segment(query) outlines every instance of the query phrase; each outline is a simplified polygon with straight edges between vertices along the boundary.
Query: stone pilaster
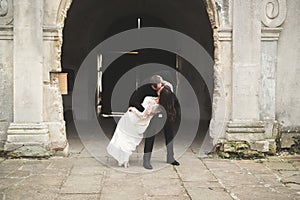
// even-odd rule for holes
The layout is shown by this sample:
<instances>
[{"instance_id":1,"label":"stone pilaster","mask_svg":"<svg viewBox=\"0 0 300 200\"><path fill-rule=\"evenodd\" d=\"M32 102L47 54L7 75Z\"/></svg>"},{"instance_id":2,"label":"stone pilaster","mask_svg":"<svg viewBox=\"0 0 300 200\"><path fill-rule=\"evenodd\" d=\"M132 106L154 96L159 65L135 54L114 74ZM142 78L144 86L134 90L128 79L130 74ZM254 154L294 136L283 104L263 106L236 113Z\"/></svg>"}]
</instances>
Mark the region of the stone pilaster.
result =
<instances>
[{"instance_id":1,"label":"stone pilaster","mask_svg":"<svg viewBox=\"0 0 300 200\"><path fill-rule=\"evenodd\" d=\"M43 44L43 31L42 27L43 21L43 1L37 0L23 0L21 1L13 1L14 17L14 26L13 37L14 41L13 48L14 87L13 114L13 123L11 123L8 129L7 141L5 147L5 149L10 156L43 156L47 155L47 146L49 141L48 128L43 122ZM39 155L38 155L34 152L39 152Z\"/></svg>"},{"instance_id":2,"label":"stone pilaster","mask_svg":"<svg viewBox=\"0 0 300 200\"><path fill-rule=\"evenodd\" d=\"M279 38L279 35L282 29L280 28L263 28L262 31L261 54L262 54L261 59L261 79L260 102L260 119L268 121L275 121L275 106L276 76L277 54L277 42Z\"/></svg>"},{"instance_id":3,"label":"stone pilaster","mask_svg":"<svg viewBox=\"0 0 300 200\"><path fill-rule=\"evenodd\" d=\"M285 20L286 16L286 0L263 0L261 3L261 20L262 24L261 47L261 78L260 101L260 118L265 124L266 133L265 134L266 139L265 140L275 144L275 139L278 135L274 135L275 130L273 129L277 127L276 114L276 73L278 56L278 41L282 30L281 26Z\"/></svg>"},{"instance_id":4,"label":"stone pilaster","mask_svg":"<svg viewBox=\"0 0 300 200\"><path fill-rule=\"evenodd\" d=\"M260 107L259 100L261 68L260 61L261 63L261 31L260 8L259 10L260 1L251 1L235 0L233 3L233 22L232 49L233 53L232 62L232 99L231 120L227 123L226 134L226 140L231 141L246 141L250 143L255 143L255 141L264 140L265 138L265 128L264 123L260 121ZM264 151L269 151L269 146L266 142L261 145L255 145L261 147L257 150Z\"/></svg>"},{"instance_id":5,"label":"stone pilaster","mask_svg":"<svg viewBox=\"0 0 300 200\"><path fill-rule=\"evenodd\" d=\"M225 139L226 122L229 121L231 108L231 72L232 68L231 66L232 62L231 58L232 52L232 27L223 27L221 28L215 29L215 41L217 41L217 46L215 55L214 78L214 87L212 119L210 123L210 135L213 139L213 143L215 144Z\"/></svg>"},{"instance_id":6,"label":"stone pilaster","mask_svg":"<svg viewBox=\"0 0 300 200\"><path fill-rule=\"evenodd\" d=\"M285 14L285 0L265 0L261 1L234 1L233 34L233 70L232 77L233 84L232 93L232 120L227 124L226 135L226 140L240 140L247 141L253 149L265 152L270 151L274 152L275 146L275 141L274 128L278 126L275 117L275 91L276 75L277 53L277 43L281 29L279 26L283 23Z\"/></svg>"},{"instance_id":7,"label":"stone pilaster","mask_svg":"<svg viewBox=\"0 0 300 200\"><path fill-rule=\"evenodd\" d=\"M275 103L276 79L277 57L278 45L278 41L282 28L280 27L284 21L286 17L286 0L265 0L261 2L261 20L263 27L262 26L261 49L261 77L260 106L260 118L265 121L269 121L271 122L275 120L275 114L276 112L275 107Z\"/></svg>"},{"instance_id":8,"label":"stone pilaster","mask_svg":"<svg viewBox=\"0 0 300 200\"><path fill-rule=\"evenodd\" d=\"M238 121L247 123L259 120L259 92L260 70L260 49L261 27L261 23L259 19L259 1L253 1L235 0L233 3L233 56L232 83L232 115L231 117L233 121Z\"/></svg>"}]
</instances>

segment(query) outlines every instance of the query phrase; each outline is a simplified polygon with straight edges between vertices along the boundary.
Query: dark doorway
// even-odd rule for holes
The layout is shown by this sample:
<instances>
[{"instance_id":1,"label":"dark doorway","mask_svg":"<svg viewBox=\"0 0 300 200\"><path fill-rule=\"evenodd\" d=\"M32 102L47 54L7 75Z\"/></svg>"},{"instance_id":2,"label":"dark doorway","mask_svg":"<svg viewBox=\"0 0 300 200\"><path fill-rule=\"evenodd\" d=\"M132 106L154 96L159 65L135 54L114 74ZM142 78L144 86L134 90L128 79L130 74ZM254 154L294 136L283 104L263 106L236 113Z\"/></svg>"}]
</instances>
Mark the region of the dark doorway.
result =
<instances>
[{"instance_id":1,"label":"dark doorway","mask_svg":"<svg viewBox=\"0 0 300 200\"><path fill-rule=\"evenodd\" d=\"M102 115L109 114L113 112L126 112L129 98L131 94L126 95L121 99L127 99L127 101L114 108L116 110L112 110L111 106L112 96L112 92L118 80L128 71L138 66L149 63L159 63L168 66L176 67L176 55L165 51L153 49L142 49L140 50L136 50L137 54L126 54L118 59L110 65L108 69L103 73L103 77L102 81L103 89L102 94L101 111ZM123 86L123 89L127 91L132 91L142 85L149 78L147 74L136 72L132 78ZM157 71L154 66L149 66L150 69L147 69L148 73L152 68L153 74L158 74L162 76L166 80L172 83L173 85L176 84L176 74L170 70L169 72L163 71Z\"/></svg>"}]
</instances>

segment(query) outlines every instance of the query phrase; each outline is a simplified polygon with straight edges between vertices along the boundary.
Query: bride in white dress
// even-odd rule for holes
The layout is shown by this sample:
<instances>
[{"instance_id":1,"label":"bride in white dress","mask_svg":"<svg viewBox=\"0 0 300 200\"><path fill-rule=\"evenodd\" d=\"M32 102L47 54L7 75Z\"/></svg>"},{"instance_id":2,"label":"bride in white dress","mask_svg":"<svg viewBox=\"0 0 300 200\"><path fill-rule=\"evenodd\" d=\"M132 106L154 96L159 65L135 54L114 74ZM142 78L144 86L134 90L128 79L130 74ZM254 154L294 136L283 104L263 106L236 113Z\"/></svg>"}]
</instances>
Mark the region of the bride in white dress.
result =
<instances>
[{"instance_id":1,"label":"bride in white dress","mask_svg":"<svg viewBox=\"0 0 300 200\"><path fill-rule=\"evenodd\" d=\"M153 116L158 113L162 111L162 108L159 103L159 98L161 90L170 90L167 88L162 87L158 92L158 97L146 96L143 101L142 105L144 108L143 112L138 111L135 107L130 107L126 113L122 116L118 123L113 136L107 148L107 152L118 161L119 166L125 165L124 166L126 169L129 165L129 158L132 153L140 143L143 138L143 134L148 126Z\"/></svg>"},{"instance_id":2,"label":"bride in white dress","mask_svg":"<svg viewBox=\"0 0 300 200\"><path fill-rule=\"evenodd\" d=\"M160 107L158 103L158 97L154 97L146 96L142 104L142 106L146 109L142 112L138 111L135 107L130 107L126 113L122 116L117 125L116 129L112 138L107 148L108 153L115 158L118 162L120 166L124 164L124 167L128 167L129 158L133 151L135 151L136 147L140 143L143 138L143 134L148 126L152 117L160 111Z\"/></svg>"}]
</instances>

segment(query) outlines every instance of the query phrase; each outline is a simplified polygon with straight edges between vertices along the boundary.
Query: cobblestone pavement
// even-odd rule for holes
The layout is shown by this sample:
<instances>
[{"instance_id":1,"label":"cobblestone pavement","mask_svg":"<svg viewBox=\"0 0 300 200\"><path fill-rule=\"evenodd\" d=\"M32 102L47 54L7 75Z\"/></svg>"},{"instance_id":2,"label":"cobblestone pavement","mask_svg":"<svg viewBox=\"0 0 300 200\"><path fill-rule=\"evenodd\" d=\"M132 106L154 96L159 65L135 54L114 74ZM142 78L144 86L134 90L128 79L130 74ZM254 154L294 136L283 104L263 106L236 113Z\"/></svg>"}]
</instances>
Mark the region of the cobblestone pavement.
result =
<instances>
[{"instance_id":1,"label":"cobblestone pavement","mask_svg":"<svg viewBox=\"0 0 300 200\"><path fill-rule=\"evenodd\" d=\"M300 156L274 157L270 157L266 159L254 160L230 160L206 158L207 159L199 159L191 147L179 160L182 165L175 167L166 164L166 167L160 170L155 170L150 173L126 173L104 166L88 154L82 146L78 145L71 149L71 155L65 158L55 157L48 159L39 160L35 159L0 159L0 199L6 200L31 199L45 200L44 199L70 200L119 199L146 199L183 200L188 199L219 200L242 199L240 200L255 199L263 200L272 199L300 199ZM130 166L142 168L141 162L131 164L140 166Z\"/></svg>"}]
</instances>

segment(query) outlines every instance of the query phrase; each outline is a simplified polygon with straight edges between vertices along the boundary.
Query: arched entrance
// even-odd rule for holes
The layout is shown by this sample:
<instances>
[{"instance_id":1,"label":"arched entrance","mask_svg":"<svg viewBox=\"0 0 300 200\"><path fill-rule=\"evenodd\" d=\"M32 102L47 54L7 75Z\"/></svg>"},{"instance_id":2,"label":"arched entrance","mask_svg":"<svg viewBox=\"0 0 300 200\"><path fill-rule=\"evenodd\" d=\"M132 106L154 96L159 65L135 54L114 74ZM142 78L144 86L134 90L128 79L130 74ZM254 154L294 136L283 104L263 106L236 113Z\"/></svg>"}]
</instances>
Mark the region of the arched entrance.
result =
<instances>
[{"instance_id":1,"label":"arched entrance","mask_svg":"<svg viewBox=\"0 0 300 200\"><path fill-rule=\"evenodd\" d=\"M93 48L107 38L119 32L138 27L137 19L140 18L141 22L141 26L148 26L168 28L181 32L191 37L203 46L213 58L214 52L214 47L213 32L207 11L210 7L209 3L199 0L194 0L187 3L172 0L147 2L145 1L121 1L123 2L111 1L107 2L96 0L81 1L77 0L73 0L68 12L63 31L63 40L61 60L62 71L69 73L69 94L63 97L65 120L67 123L67 131L68 139L72 138L70 128L72 124L71 103L72 87L77 71L83 60ZM155 62L162 63L175 68L193 82L194 88L201 101L201 110L206 113L201 124L204 134L208 128L210 118L211 120L212 104L206 86L201 78L193 77L194 74L191 66L187 61L170 53L151 49L139 51L139 55L125 55L121 57L113 63L110 70L103 74L102 86L103 90L101 101L102 105L101 112L104 114L110 114L115 111L110 108L111 92L115 83L124 71L131 69L138 65L149 62ZM132 78L133 82L128 84L135 88L139 84L140 74ZM62 1L59 13L63 11L71 1ZM113 125L108 127L108 130L112 130ZM199 132L198 137L204 138ZM63 20L59 16L57 20ZM116 111L124 111L125 108Z\"/></svg>"}]
</instances>

